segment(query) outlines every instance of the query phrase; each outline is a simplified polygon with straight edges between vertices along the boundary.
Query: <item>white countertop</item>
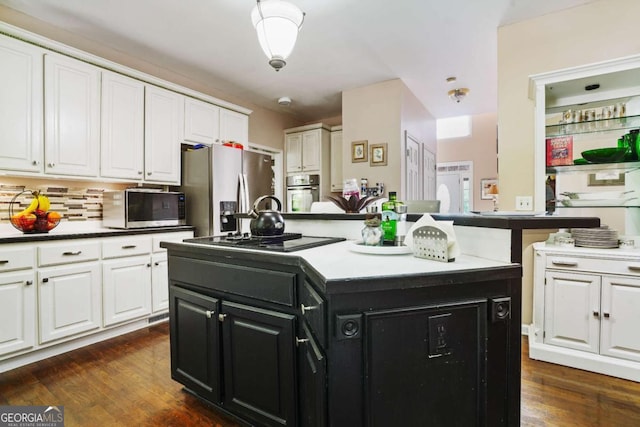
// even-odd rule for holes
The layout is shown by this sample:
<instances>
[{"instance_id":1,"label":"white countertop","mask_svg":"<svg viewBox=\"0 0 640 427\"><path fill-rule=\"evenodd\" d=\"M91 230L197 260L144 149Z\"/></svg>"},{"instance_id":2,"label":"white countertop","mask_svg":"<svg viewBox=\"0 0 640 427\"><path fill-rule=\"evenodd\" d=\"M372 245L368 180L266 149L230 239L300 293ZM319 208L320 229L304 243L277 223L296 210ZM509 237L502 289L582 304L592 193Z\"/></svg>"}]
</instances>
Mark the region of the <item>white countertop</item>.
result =
<instances>
[{"instance_id":1,"label":"white countertop","mask_svg":"<svg viewBox=\"0 0 640 427\"><path fill-rule=\"evenodd\" d=\"M377 255L357 253L350 250L351 240L292 253L303 258L327 280L333 280L349 278L359 278L393 276L432 273L437 273L489 268L493 268L511 265L511 264L465 255L461 255L451 262L444 262L419 258L412 254L392 255Z\"/></svg>"},{"instance_id":2,"label":"white countertop","mask_svg":"<svg viewBox=\"0 0 640 427\"><path fill-rule=\"evenodd\" d=\"M451 272L459 272L467 270L495 268L516 265L462 254L451 262L444 262L419 258L412 254L392 255L381 255L365 254L354 252L350 248L354 241L347 241L340 242L303 250L285 253L243 248L212 246L190 243L181 243L193 247L245 252L246 253L267 254L291 257L299 257L303 259L327 280L347 280L351 278L379 278L387 276L399 276Z\"/></svg>"}]
</instances>

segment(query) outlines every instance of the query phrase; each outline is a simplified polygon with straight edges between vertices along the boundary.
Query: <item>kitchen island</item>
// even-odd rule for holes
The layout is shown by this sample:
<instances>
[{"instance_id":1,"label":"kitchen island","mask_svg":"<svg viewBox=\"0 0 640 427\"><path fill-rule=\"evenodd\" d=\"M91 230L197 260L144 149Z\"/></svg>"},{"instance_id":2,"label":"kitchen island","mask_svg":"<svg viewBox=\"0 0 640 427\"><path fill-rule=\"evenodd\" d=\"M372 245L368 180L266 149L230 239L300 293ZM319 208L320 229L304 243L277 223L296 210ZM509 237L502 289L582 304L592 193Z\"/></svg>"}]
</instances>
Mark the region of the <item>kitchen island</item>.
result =
<instances>
[{"instance_id":1,"label":"kitchen island","mask_svg":"<svg viewBox=\"0 0 640 427\"><path fill-rule=\"evenodd\" d=\"M247 424L265 426L407 426L442 425L518 426L520 417L520 336L521 266L462 254L450 263L415 258L411 254L387 256L355 253L349 249L352 242L347 241L286 254L247 249L217 247L191 243L162 242L169 256L170 317L172 378L185 385L186 389Z\"/></svg>"}]
</instances>

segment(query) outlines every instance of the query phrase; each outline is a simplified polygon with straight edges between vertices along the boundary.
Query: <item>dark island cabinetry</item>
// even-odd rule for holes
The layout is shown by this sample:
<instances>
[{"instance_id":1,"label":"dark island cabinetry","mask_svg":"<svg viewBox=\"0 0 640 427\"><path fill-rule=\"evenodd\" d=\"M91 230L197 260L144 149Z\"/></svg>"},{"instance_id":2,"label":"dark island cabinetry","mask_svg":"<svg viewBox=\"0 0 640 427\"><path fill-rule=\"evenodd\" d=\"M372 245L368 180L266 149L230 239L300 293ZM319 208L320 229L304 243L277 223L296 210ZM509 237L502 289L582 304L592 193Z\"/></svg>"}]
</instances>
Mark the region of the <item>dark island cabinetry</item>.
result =
<instances>
[{"instance_id":1,"label":"dark island cabinetry","mask_svg":"<svg viewBox=\"0 0 640 427\"><path fill-rule=\"evenodd\" d=\"M250 426L396 426L519 426L520 352L520 265L507 264L488 267L401 274L396 276L328 279L313 267L313 261L301 257L219 249L203 249L188 245L169 243L169 268L172 377L194 393Z\"/></svg>"}]
</instances>

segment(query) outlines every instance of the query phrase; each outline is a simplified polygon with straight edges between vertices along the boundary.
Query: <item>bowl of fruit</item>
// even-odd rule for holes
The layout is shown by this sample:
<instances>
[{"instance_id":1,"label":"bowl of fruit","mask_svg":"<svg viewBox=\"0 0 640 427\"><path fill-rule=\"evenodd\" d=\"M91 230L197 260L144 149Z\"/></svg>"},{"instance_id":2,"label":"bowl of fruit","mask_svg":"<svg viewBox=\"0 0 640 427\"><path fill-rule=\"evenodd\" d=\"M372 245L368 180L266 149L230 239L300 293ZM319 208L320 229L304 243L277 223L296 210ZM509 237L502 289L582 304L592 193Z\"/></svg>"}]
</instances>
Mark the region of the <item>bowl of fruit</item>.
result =
<instances>
[{"instance_id":1,"label":"bowl of fruit","mask_svg":"<svg viewBox=\"0 0 640 427\"><path fill-rule=\"evenodd\" d=\"M47 197L43 195L38 191L26 190L17 194L13 197L9 206L10 221L13 226L24 233L46 233L54 228L60 223L61 215L57 212L50 210L50 203ZM13 206L21 206L21 199L25 199L24 195L30 195L33 197L30 202L27 199L24 203L29 203L27 207L21 211L16 213Z\"/></svg>"}]
</instances>

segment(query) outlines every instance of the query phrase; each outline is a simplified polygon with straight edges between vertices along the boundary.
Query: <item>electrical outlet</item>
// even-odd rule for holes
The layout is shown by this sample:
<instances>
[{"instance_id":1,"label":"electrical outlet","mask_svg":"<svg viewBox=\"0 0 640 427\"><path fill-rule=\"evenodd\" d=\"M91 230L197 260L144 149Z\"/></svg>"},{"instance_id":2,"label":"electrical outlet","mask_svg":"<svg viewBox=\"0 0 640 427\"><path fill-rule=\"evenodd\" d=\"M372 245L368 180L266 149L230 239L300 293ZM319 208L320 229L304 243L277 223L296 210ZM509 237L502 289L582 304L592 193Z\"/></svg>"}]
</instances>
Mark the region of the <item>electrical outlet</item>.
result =
<instances>
[{"instance_id":1,"label":"electrical outlet","mask_svg":"<svg viewBox=\"0 0 640 427\"><path fill-rule=\"evenodd\" d=\"M532 196L516 196L516 210L521 211L532 211L533 209L533 203Z\"/></svg>"}]
</instances>

